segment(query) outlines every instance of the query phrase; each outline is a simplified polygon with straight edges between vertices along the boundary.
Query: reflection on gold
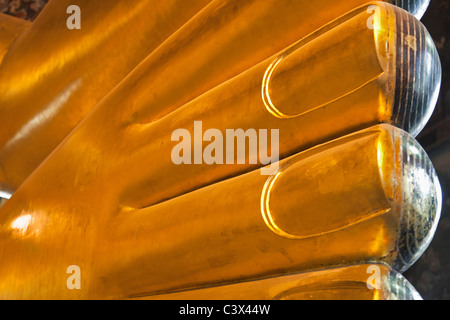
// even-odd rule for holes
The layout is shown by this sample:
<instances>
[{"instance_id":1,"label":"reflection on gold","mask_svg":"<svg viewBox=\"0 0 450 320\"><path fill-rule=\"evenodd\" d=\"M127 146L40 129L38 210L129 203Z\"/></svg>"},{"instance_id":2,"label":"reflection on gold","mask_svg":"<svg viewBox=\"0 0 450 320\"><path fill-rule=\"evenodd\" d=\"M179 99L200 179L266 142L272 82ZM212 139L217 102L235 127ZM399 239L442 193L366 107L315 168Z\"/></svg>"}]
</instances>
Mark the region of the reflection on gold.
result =
<instances>
[{"instance_id":1,"label":"reflection on gold","mask_svg":"<svg viewBox=\"0 0 450 320\"><path fill-rule=\"evenodd\" d=\"M273 104L272 99L271 101L269 90L270 80L275 69L278 64L282 61L282 57L278 57L275 61L270 64L265 73L263 78L262 85L262 97L264 104L269 112L276 117L281 118L290 118L287 116L282 114Z\"/></svg>"},{"instance_id":2,"label":"reflection on gold","mask_svg":"<svg viewBox=\"0 0 450 320\"><path fill-rule=\"evenodd\" d=\"M32 221L32 216L30 215L25 215L18 217L16 220L15 219L11 225L11 228L16 230L20 232L21 234L25 234L28 228L28 227Z\"/></svg>"},{"instance_id":3,"label":"reflection on gold","mask_svg":"<svg viewBox=\"0 0 450 320\"><path fill-rule=\"evenodd\" d=\"M278 172L267 180L263 188L261 199L261 210L262 216L267 226L275 233L285 237L289 238L289 235L284 233L283 231L278 228L274 222L270 213L269 202L269 195L273 186L273 185L280 174L280 172Z\"/></svg>"},{"instance_id":4,"label":"reflection on gold","mask_svg":"<svg viewBox=\"0 0 450 320\"><path fill-rule=\"evenodd\" d=\"M54 101L50 102L46 109L42 113L38 114L32 119L23 126L7 143L4 147L6 150L15 146L19 140L25 138L39 126L45 126L49 120L53 118L59 111L60 113L60 108L69 100L71 96L78 88L81 84L83 80L79 79L73 83L68 86Z\"/></svg>"}]
</instances>

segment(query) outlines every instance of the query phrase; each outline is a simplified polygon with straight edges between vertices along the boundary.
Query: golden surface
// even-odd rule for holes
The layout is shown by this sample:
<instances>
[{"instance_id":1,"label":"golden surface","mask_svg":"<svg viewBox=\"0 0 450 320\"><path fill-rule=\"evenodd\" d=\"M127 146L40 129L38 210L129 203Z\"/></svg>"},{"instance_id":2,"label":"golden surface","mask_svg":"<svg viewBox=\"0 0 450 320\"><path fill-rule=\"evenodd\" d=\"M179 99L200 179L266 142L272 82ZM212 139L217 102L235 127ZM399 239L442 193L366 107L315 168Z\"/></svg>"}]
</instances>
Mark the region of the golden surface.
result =
<instances>
[{"instance_id":1,"label":"golden surface","mask_svg":"<svg viewBox=\"0 0 450 320\"><path fill-rule=\"evenodd\" d=\"M390 126L377 127L328 143L283 161L278 175L272 177L262 176L259 170L219 183L147 208L122 211L117 185L102 179L102 167L92 172L79 161L83 158L98 164L98 156L95 152L87 153L64 146L51 156L0 210L0 256L9 258L0 260L0 292L2 298L119 298L247 280L261 277L365 261L382 261L401 268L412 262L399 260L398 248L404 246L400 225L408 214L402 203L402 187L409 187L402 179L402 142L406 134ZM65 287L67 278L66 267L74 264L81 267L83 279L83 290L71 291ZM430 239L428 235L419 242L421 251ZM72 159L73 166L63 159Z\"/></svg>"},{"instance_id":2,"label":"golden surface","mask_svg":"<svg viewBox=\"0 0 450 320\"><path fill-rule=\"evenodd\" d=\"M137 6L130 6L126 0L111 0L106 12L101 2L88 0L79 1L78 5L82 8L82 30L67 30L66 24L68 0L50 2L28 32L18 39L14 49L10 51L0 69L0 119L15 119L4 123L0 128L0 186L5 190L14 191L67 135L141 60L146 59L115 92L107 103L109 110L121 109L120 114L125 124L143 124L156 119L176 109L196 97L280 51L332 20L365 2L360 0L333 1L329 0L309 1L267 0L215 0L175 33L187 20L207 4L210 0L170 0L166 1L150 0L139 1ZM364 12L363 27L373 13ZM373 76L382 71L372 68L367 75ZM323 71L330 65L322 64L318 67ZM350 40L344 34L337 39ZM319 71L317 80L324 80ZM302 74L310 74L311 70L305 70ZM341 77L334 77L339 84ZM338 48L334 54L344 50ZM312 107L318 107L315 100ZM327 81L332 79L329 72ZM305 109L311 101L306 101Z\"/></svg>"},{"instance_id":3,"label":"golden surface","mask_svg":"<svg viewBox=\"0 0 450 320\"><path fill-rule=\"evenodd\" d=\"M29 28L30 23L21 19L16 18L0 13L0 65L4 57L14 40L20 36L23 32Z\"/></svg>"},{"instance_id":4,"label":"golden surface","mask_svg":"<svg viewBox=\"0 0 450 320\"><path fill-rule=\"evenodd\" d=\"M70 0L50 1L29 30L17 39L13 48L8 51L0 68L0 119L8 119L12 121L3 121L0 130L0 181L4 190L14 191L79 122L94 108L96 104L145 58L188 20L210 2L210 0L139 0L132 6L128 0L110 0L106 10L103 1L80 0L76 2L81 9L82 24L80 30L67 30L66 21L70 15L66 13L67 7L73 4Z\"/></svg>"},{"instance_id":5,"label":"golden surface","mask_svg":"<svg viewBox=\"0 0 450 320\"><path fill-rule=\"evenodd\" d=\"M411 44L396 44L398 9L381 3L374 30L367 28L368 4L321 28L325 23L355 7L361 1L347 1L346 5L324 0L314 2L266 1L201 1L141 1L136 8L116 0L111 10L99 20L98 2L83 0L83 29L66 31L64 11L69 1L54 1L9 50L0 69L0 118L10 120L0 127L0 185L3 191L17 191L0 209L0 298L29 299L125 298L213 286L359 263L385 263L400 269L408 267L428 243L435 227L419 229L426 222L412 221L424 236L413 238L418 248L412 247L406 259L400 249L410 244L403 231L404 220L416 218L404 205L412 205L410 183L405 172L417 173L418 165L405 170L405 147L421 148L406 133L386 124L352 134L357 130L383 122L397 125L394 112L395 48ZM174 165L171 156L173 131L185 127L192 135L194 121L202 121L203 129L280 129L281 168L274 176L265 176L257 169L262 165ZM68 290L66 269L73 264L81 268L81 290ZM422 220L436 219L433 205L424 203ZM425 171L429 199L436 200L438 192ZM126 47L118 47L118 42L133 35ZM126 74L143 58L148 57L125 78Z\"/></svg>"},{"instance_id":6,"label":"golden surface","mask_svg":"<svg viewBox=\"0 0 450 320\"><path fill-rule=\"evenodd\" d=\"M171 138L174 131L182 127L194 135L194 121L202 121L203 130L213 128L225 133L227 129L279 130L280 141L279 148L281 158L315 145L368 126L383 122L396 122L392 117L392 106L393 94L391 85L393 74L386 71L378 58L378 43L375 32L367 28L368 12L364 8L340 20L335 28L326 28L320 36L314 35L293 47L294 51L272 72L272 81L265 81L268 72L277 56L267 60L202 95L157 121L142 122L135 117L140 108L148 113L158 112L156 107L145 102L152 98L151 91L145 91L146 81L134 81L133 75L119 85L89 116L65 142L64 150L77 150L77 163L95 173L97 182L103 179L114 180L111 190L124 210L149 206L221 180L258 168L247 160L245 165L186 165L174 166L171 157L171 152L175 145ZM289 118L278 118L266 103L267 90L273 101L298 101L295 105L302 114ZM310 100L304 109L303 100L296 99L296 93L310 91L332 91L331 95L341 99L333 99L324 105L322 96L316 95L316 105ZM310 73L311 82L304 83L304 77L302 60L311 56L321 59L315 63L316 82ZM351 58L354 62L339 73L328 72L330 58L340 66ZM394 14L388 15L389 5L383 13L380 23L387 24L396 19ZM348 49L348 34L358 39L360 45ZM392 45L393 37L383 36L380 41ZM337 83L336 76L342 85L329 88L329 82ZM385 34L395 34L387 25L383 30ZM283 81L296 87L278 85ZM86 183L77 178L81 188ZM297 62L296 67L291 67L292 61ZM131 165L134 170L123 170ZM140 93L133 94L136 87Z\"/></svg>"},{"instance_id":7,"label":"golden surface","mask_svg":"<svg viewBox=\"0 0 450 320\"><path fill-rule=\"evenodd\" d=\"M409 189L401 174L403 132L388 126L381 126L346 137L299 154L282 162L279 173L269 178L257 171L215 184L154 206L120 214L112 219L105 234L110 247L100 246L96 256L107 263L98 265L102 279L104 294L118 290L117 295L137 295L206 286L285 273L364 261L383 261L398 268L412 261L400 261L398 249L401 241L400 225L404 215L402 203L402 188Z\"/></svg>"},{"instance_id":8,"label":"golden surface","mask_svg":"<svg viewBox=\"0 0 450 320\"><path fill-rule=\"evenodd\" d=\"M181 292L169 294L143 297L138 299L159 300L421 300L420 296L410 284L401 275L384 265L358 265L353 266L272 278L255 281Z\"/></svg>"}]
</instances>

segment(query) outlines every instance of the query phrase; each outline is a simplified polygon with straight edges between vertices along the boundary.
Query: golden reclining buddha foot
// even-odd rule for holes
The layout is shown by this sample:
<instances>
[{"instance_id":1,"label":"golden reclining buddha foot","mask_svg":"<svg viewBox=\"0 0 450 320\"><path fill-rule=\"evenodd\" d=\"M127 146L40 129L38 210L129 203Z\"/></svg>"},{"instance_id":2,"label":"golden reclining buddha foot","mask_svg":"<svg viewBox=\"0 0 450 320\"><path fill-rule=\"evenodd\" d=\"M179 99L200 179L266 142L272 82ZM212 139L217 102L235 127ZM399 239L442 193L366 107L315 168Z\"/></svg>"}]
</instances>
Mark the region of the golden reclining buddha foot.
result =
<instances>
[{"instance_id":1,"label":"golden reclining buddha foot","mask_svg":"<svg viewBox=\"0 0 450 320\"><path fill-rule=\"evenodd\" d=\"M380 4L384 10L380 10L380 19L375 22L380 26L371 31L367 26L367 7L356 10L300 42L291 48L259 64L191 101L162 118L144 124L134 118L138 109L149 114L155 110L142 99L135 100L140 94L129 94L139 81L130 76L99 104L55 152L61 164L49 158L46 162L47 171L73 182L75 188L88 189L94 184L108 183L111 188L109 192L116 204L115 212L150 206L224 179L256 169L259 165L250 163L248 153L245 164L225 165L216 163L211 165L174 165L172 153L178 153L172 136L179 129L188 130L192 140L204 134L195 123L201 121L203 131L212 128L224 133L229 129L279 130L279 153L281 158L362 128L384 122L405 128L408 132L417 133L422 129L434 108L440 83L440 62L429 36L423 26L411 16L391 5ZM405 68L404 56L412 51L408 43L399 40L411 34L418 34L415 55L410 56L416 70L426 70L419 78ZM78 165L70 179L64 157L72 159ZM274 113L267 96L275 107L288 116L281 117ZM192 142L185 136L182 142L188 150ZM205 150L207 142L194 142ZM397 28L397 24L407 24L408 28ZM148 93L139 85L140 92ZM64 163L64 169L55 169ZM281 62L274 66L281 56Z\"/></svg>"},{"instance_id":2,"label":"golden reclining buddha foot","mask_svg":"<svg viewBox=\"0 0 450 320\"><path fill-rule=\"evenodd\" d=\"M151 207L124 213L112 218L103 240L110 246L99 246L96 256L102 263L97 264L105 294L117 291L117 295L132 296L187 289L299 271L363 262L382 261L401 271L405 270L419 258L433 237L441 210L441 195L440 186L430 160L414 139L403 131L387 124L353 134L314 148L282 161L278 173L272 177L262 176L258 170L195 191Z\"/></svg>"},{"instance_id":3,"label":"golden reclining buddha foot","mask_svg":"<svg viewBox=\"0 0 450 320\"><path fill-rule=\"evenodd\" d=\"M269 0L265 1L218 0L170 1L148 0L140 1L138 6L131 8L126 0L111 0L107 10L99 1L83 0L77 3L84 9L82 30L68 31L66 25L66 8L72 3L68 0L50 2L31 28L15 42L0 68L0 119L15 119L3 123L0 127L0 188L12 193L89 112L140 62L145 59L120 91L116 93L116 104L123 108L131 105L127 121L142 123L158 118L183 105L194 98L266 59L332 20L365 2L361 0L348 0L341 2L328 0L310 1ZM428 1L393 1L420 17L428 5ZM199 11L190 21L182 24ZM99 20L99 12L104 13Z\"/></svg>"},{"instance_id":4,"label":"golden reclining buddha foot","mask_svg":"<svg viewBox=\"0 0 450 320\"><path fill-rule=\"evenodd\" d=\"M113 214L115 207L105 189L89 189L89 195L78 189L71 190L73 199L64 195L48 175L45 184L40 183L45 170L38 170L1 209L1 256L9 258L1 260L0 294L4 298L122 298L183 290L342 265L381 262L386 263L398 270L405 270L423 253L434 235L441 209L441 191L431 162L416 141L403 131L389 125L381 125L321 145L282 161L278 175L266 177L257 170L207 187L147 208ZM83 289L75 292L67 290L65 269L74 263L83 270Z\"/></svg>"},{"instance_id":5,"label":"golden reclining buddha foot","mask_svg":"<svg viewBox=\"0 0 450 320\"><path fill-rule=\"evenodd\" d=\"M379 122L388 122L415 133L421 130L434 106L435 94L439 85L439 61L425 28L410 15L392 6L379 3L380 13L373 30L367 29L367 6L357 9L302 40L287 51L278 54L162 117L161 110L170 111L167 105L155 107L147 90L152 82L145 75L149 71L145 61L103 101L23 184L0 211L0 256L9 258L0 260L0 296L10 298L117 298L198 287L207 284L219 284L346 263L382 261L401 269L409 266L428 244L434 232L440 205L439 187L430 163L413 139L397 129L384 126L325 145L334 150L356 137L363 139L351 145L334 171L336 182L342 181L338 172L354 172L353 182L341 190L333 190L333 184L323 182L325 171L314 171L314 166L306 165L318 179L306 180L302 164L318 154L334 161L335 156L320 147L299 155L294 164L282 166L279 175L270 178L255 171L243 176L238 175L259 168L255 165L175 166L171 160L171 133L178 128L192 129L193 121L202 121L205 128L279 129L281 158ZM68 265L78 265L83 273L82 291L72 291L66 287ZM300 90L324 90L330 101L299 100L297 105L292 104ZM429 85L424 88L425 78L416 77L404 65L406 56L411 60L415 70L428 70ZM330 212L312 205L334 206L339 192L341 201L338 210L343 220L330 219ZM302 82L311 54L318 58L317 70L307 73L311 84ZM357 37L361 45L348 51L332 49L340 39L347 49L351 37ZM355 166L355 156L361 148L367 151L359 155L370 169ZM317 211L318 224L302 211L306 207ZM336 73L348 60L356 64ZM409 196L418 190L424 197L416 200ZM331 93L323 83L338 83ZM305 234L303 224L311 226L315 233ZM365 242L362 248L351 248L355 241ZM239 177L212 185L233 175ZM407 41L413 34L418 35L415 42ZM302 179L310 183L309 188L301 184ZM7 167L6 157L1 159L2 166ZM416 179L423 181L420 191ZM336 66L328 62L336 57ZM256 265L251 257L260 259Z\"/></svg>"},{"instance_id":6,"label":"golden reclining buddha foot","mask_svg":"<svg viewBox=\"0 0 450 320\"><path fill-rule=\"evenodd\" d=\"M167 294L139 297L134 299L159 300L422 300L421 296L411 284L399 273L385 265L355 265L350 266L277 277L233 284ZM224 310L230 312L233 310Z\"/></svg>"}]
</instances>

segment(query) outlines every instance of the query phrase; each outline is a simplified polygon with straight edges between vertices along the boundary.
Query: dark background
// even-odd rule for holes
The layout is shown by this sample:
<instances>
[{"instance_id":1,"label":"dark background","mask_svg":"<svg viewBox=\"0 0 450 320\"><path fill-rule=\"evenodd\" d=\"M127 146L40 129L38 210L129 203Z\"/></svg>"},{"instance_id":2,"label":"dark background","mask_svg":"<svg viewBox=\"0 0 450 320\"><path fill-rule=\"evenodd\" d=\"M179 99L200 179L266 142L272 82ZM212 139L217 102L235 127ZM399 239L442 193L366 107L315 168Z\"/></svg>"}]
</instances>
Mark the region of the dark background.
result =
<instances>
[{"instance_id":1,"label":"dark background","mask_svg":"<svg viewBox=\"0 0 450 320\"><path fill-rule=\"evenodd\" d=\"M442 216L433 242L421 258L404 275L426 300L437 299L450 300L450 256L449 252L450 246L450 84L449 80L450 71L450 0L431 0L430 5L422 20L429 31L435 42L440 55L443 69L443 78L440 97L433 115L427 126L418 137L418 140L428 153L438 173L442 186L444 198ZM33 21L48 0L0 0L0 11L24 19Z\"/></svg>"},{"instance_id":2,"label":"dark background","mask_svg":"<svg viewBox=\"0 0 450 320\"><path fill-rule=\"evenodd\" d=\"M48 1L49 0L0 0L0 12L8 14L26 20L33 21Z\"/></svg>"}]
</instances>

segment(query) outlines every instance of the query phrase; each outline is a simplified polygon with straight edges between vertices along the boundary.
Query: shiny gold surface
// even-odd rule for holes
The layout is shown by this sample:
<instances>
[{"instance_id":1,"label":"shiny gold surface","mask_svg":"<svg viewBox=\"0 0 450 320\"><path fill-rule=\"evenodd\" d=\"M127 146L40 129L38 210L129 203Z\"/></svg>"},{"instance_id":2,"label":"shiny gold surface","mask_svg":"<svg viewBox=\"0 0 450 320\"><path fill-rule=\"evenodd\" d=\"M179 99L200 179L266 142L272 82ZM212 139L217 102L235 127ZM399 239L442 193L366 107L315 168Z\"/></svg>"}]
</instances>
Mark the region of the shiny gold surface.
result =
<instances>
[{"instance_id":1,"label":"shiny gold surface","mask_svg":"<svg viewBox=\"0 0 450 320\"><path fill-rule=\"evenodd\" d=\"M273 1L164 1L146 0L131 8L124 0L115 0L108 11L100 17L98 1L80 1L84 18L81 30L66 30L68 1L52 1L36 22L13 43L0 66L0 119L12 119L0 125L0 191L15 193L0 209L0 299L98 299L150 297L228 297L227 293L249 298L330 299L341 293L348 298L389 299L390 283L380 291L363 289L363 266L348 265L380 263L386 280L393 268L403 272L422 254L433 236L440 213L440 189L431 162L411 135L393 126L403 127L410 132L420 131L433 107L433 97L411 106L398 94L416 85L414 73L403 74L407 53L409 65L422 68L420 59L433 49L420 22L396 7L379 1L380 14L375 16L373 28L367 28L373 13L362 1ZM212 129L224 133L230 129L279 131L279 149L281 161L273 175L261 175L262 162L252 163L247 153L244 164L175 164L171 156L174 147L173 132L182 128L195 138L187 144L204 149L208 141L195 139L200 122L203 130ZM345 293L327 285L333 276L344 284L352 279L359 284ZM81 287L69 288L68 270L81 270ZM429 70L436 71L437 59L431 54L428 62ZM437 77L428 86L430 93L438 85ZM273 139L263 152L267 153L275 143Z\"/></svg>"},{"instance_id":2,"label":"shiny gold surface","mask_svg":"<svg viewBox=\"0 0 450 320\"><path fill-rule=\"evenodd\" d=\"M224 133L229 129L279 130L279 149L281 158L315 145L368 126L383 122L396 124L396 115L393 111L395 68L395 25L398 9L386 5L380 15L379 26L376 30L367 29L367 20L370 16L364 7L342 18L332 27L327 27L306 38L282 55L286 56L271 74L271 68L278 59L278 54L193 100L157 121L142 122L135 118L139 108L148 113L155 112L154 105L145 103L152 92L144 90L145 81L132 81L130 77L114 90L83 122L61 148L65 150L77 150L79 164L84 163L79 169L96 172L96 181L115 181L109 186L123 209L146 207L235 175L259 168L246 159L246 164L224 165L174 165L170 156L175 144L171 138L174 131L181 128L186 129L194 136L194 121L202 121L203 130L214 128ZM281 117L274 113L267 102L268 94L273 103L293 117ZM408 110L408 114L413 114L417 109L428 107L417 104ZM386 54L386 47L390 48L389 58L380 59ZM78 181L81 187L88 188L83 181ZM358 45L350 45L352 39L357 40ZM138 88L140 93L133 94L133 87ZM304 73L312 65L315 69ZM304 93L304 98L299 98L299 93ZM123 170L131 165L134 169Z\"/></svg>"},{"instance_id":3,"label":"shiny gold surface","mask_svg":"<svg viewBox=\"0 0 450 320\"><path fill-rule=\"evenodd\" d=\"M81 30L68 30L66 22L69 16L66 12L72 1L67 0L49 1L45 9L34 22L32 27L18 38L14 46L6 55L0 69L0 118L15 121L4 121L0 127L0 161L3 169L0 173L0 183L5 190L14 191L63 139L95 106L112 89L148 55L194 15L210 2L210 0L169 0L165 1L153 0L139 0L132 6L128 0L111 0L105 8L104 2L87 0L77 1L77 5L81 8L82 22Z\"/></svg>"},{"instance_id":4,"label":"shiny gold surface","mask_svg":"<svg viewBox=\"0 0 450 320\"><path fill-rule=\"evenodd\" d=\"M101 171L81 171L79 159L88 157L95 163L96 153L73 152L71 148L61 148L49 158L0 210L1 246L1 269L0 293L2 298L120 298L248 280L261 277L365 261L382 261L401 269L412 263L428 244L436 227L424 228L426 222L416 219L405 198L412 191L402 169L409 158L401 158L409 143L404 145L406 134L390 126L381 126L337 140L310 150L282 162L279 174L272 177L262 176L258 170L144 209L119 211L120 206L114 193L116 186L99 179ZM398 255L406 244L402 224L410 219L424 235L418 237L411 257ZM83 290L67 291L65 269L73 263L83 269ZM436 225L438 207L422 207L423 214ZM437 192L430 181L429 199L438 199ZM70 167L63 159L72 158L77 165ZM416 172L415 166L408 171Z\"/></svg>"},{"instance_id":5,"label":"shiny gold surface","mask_svg":"<svg viewBox=\"0 0 450 320\"><path fill-rule=\"evenodd\" d=\"M0 13L0 65L4 57L14 40L20 36L23 32L29 28L30 24L29 22L16 18Z\"/></svg>"},{"instance_id":6,"label":"shiny gold surface","mask_svg":"<svg viewBox=\"0 0 450 320\"><path fill-rule=\"evenodd\" d=\"M299 274L255 281L181 292L163 295L141 297L138 299L159 300L421 300L420 294L400 275L385 265L358 265L353 266ZM225 311L232 312L231 308Z\"/></svg>"},{"instance_id":7,"label":"shiny gold surface","mask_svg":"<svg viewBox=\"0 0 450 320\"><path fill-rule=\"evenodd\" d=\"M408 146L404 144L405 134L391 126L380 126L337 140L282 161L279 173L271 177L263 176L257 171L218 183L151 207L124 213L114 217L105 234L111 247L100 247L97 255L105 264L98 264L105 294L117 291L118 295L139 295L206 286L298 271L363 262L383 261L401 270L409 266L417 258L404 256L402 248L407 245L404 241L403 220L432 235L435 227L425 228L424 221L416 220L414 212L408 209L411 190L402 170L407 160L402 156ZM435 225L439 219L437 207L422 208L422 213ZM423 240L416 242L417 248L410 247L413 253L422 252L430 236L416 236ZM432 181L429 198L439 198ZM408 167L413 172L421 170Z\"/></svg>"},{"instance_id":8,"label":"shiny gold surface","mask_svg":"<svg viewBox=\"0 0 450 320\"><path fill-rule=\"evenodd\" d=\"M185 1L177 0L164 1L150 0L139 1L137 6L129 6L126 0L113 0L106 10L101 2L86 0L77 3L82 9L82 30L66 30L66 9L71 1L51 1L34 23L32 28L18 40L15 48L8 53L0 70L0 119L13 119L0 126L0 184L3 190L14 191L83 118L142 60L147 58L116 91L107 103L109 110L119 109L124 123L145 124L176 109L196 97L269 57L341 15L366 2L362 0L333 1L329 0L311 1L268 0L264 1L214 0L176 33L178 28L210 1L206 0ZM373 69L365 76L374 76L382 70ZM365 13L364 24L373 15L372 11ZM340 35L338 39L344 40L346 35ZM334 77L339 84L341 77Z\"/></svg>"}]
</instances>

